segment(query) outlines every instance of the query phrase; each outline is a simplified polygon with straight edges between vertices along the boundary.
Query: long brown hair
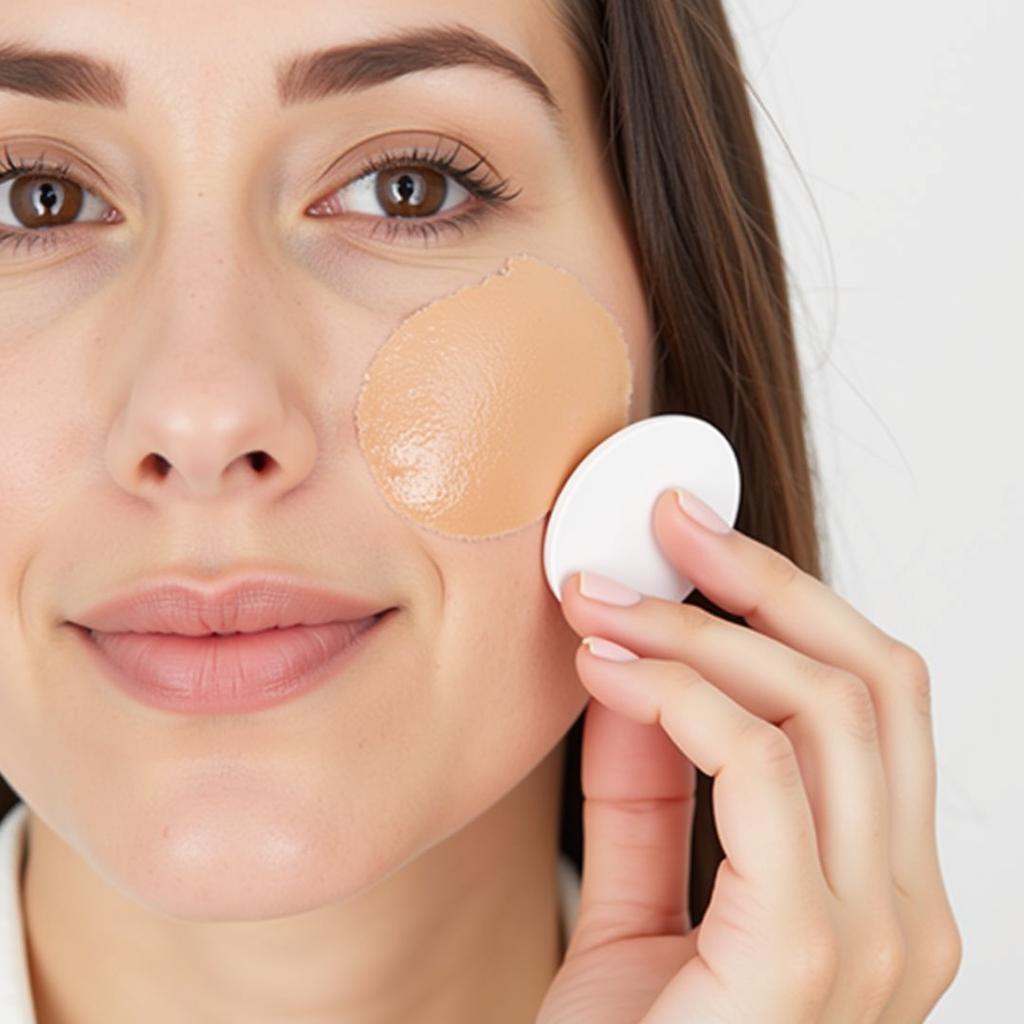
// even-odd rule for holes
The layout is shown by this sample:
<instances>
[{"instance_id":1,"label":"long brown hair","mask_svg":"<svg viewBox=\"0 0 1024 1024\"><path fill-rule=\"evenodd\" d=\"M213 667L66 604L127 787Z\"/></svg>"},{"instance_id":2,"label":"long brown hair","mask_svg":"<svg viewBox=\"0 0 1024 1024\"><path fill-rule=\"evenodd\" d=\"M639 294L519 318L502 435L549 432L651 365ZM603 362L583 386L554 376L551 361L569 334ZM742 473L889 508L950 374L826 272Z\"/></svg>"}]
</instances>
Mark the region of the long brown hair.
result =
<instances>
[{"instance_id":1,"label":"long brown hair","mask_svg":"<svg viewBox=\"0 0 1024 1024\"><path fill-rule=\"evenodd\" d=\"M609 160L631 216L641 273L646 283L656 351L652 413L680 412L706 419L725 434L737 453L743 485L736 528L788 556L804 570L822 579L822 545L818 528L817 473L808 434L785 272L765 167L750 104L750 92L720 0L549 0L586 70L596 94ZM711 780L699 771L689 896L690 921L696 927L706 910L717 868L724 857L711 812ZM582 864L582 799L579 785L582 714L567 735L560 844L580 868ZM685 600L733 622L743 623L694 590Z\"/></svg>"},{"instance_id":2,"label":"long brown hair","mask_svg":"<svg viewBox=\"0 0 1024 1024\"><path fill-rule=\"evenodd\" d=\"M805 435L805 413L784 270L768 184L745 81L720 0L549 0L589 75L607 139L607 153L632 220L638 257L647 286L657 355L652 413L685 412L713 423L730 439L739 460L744 489L736 528L786 554L808 573L822 575L810 448ZM698 925L707 906L716 870L724 856L711 815L710 780L699 772L689 900L691 921ZM567 735L560 844L579 869L582 865L582 800L579 780L582 715ZM733 621L739 621L694 591L686 600ZM20 798L0 779L0 816Z\"/></svg>"}]
</instances>

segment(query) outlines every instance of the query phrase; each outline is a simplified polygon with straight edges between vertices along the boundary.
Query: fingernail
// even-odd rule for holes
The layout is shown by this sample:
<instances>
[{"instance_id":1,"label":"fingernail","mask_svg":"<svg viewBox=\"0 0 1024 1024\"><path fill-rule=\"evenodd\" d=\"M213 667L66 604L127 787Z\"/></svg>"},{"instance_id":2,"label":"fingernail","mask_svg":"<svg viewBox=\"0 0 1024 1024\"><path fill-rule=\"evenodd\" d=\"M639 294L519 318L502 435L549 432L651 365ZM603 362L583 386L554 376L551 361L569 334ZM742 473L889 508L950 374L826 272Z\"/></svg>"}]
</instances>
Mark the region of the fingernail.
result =
<instances>
[{"instance_id":1,"label":"fingernail","mask_svg":"<svg viewBox=\"0 0 1024 1024\"><path fill-rule=\"evenodd\" d=\"M718 534L728 534L732 529L712 508L691 492L682 488L674 488L679 506L685 514L702 526Z\"/></svg>"},{"instance_id":2,"label":"fingernail","mask_svg":"<svg viewBox=\"0 0 1024 1024\"><path fill-rule=\"evenodd\" d=\"M631 588L619 582L602 575L590 571L580 572L579 588L580 592L584 597L604 603L619 606L628 606L638 603L642 598L642 594Z\"/></svg>"},{"instance_id":3,"label":"fingernail","mask_svg":"<svg viewBox=\"0 0 1024 1024\"><path fill-rule=\"evenodd\" d=\"M593 636L583 638L582 643L586 645L591 653L598 657L608 660L623 662L638 660L638 655L626 648L604 638Z\"/></svg>"}]
</instances>

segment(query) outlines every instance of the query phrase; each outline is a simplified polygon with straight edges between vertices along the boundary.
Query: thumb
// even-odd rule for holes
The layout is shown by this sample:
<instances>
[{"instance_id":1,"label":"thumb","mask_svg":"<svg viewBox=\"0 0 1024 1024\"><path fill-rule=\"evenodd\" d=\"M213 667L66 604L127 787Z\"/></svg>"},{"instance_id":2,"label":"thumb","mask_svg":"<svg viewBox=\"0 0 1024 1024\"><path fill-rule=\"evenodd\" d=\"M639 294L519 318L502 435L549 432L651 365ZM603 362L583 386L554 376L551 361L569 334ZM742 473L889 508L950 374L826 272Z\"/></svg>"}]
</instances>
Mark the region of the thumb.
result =
<instances>
[{"instance_id":1,"label":"thumb","mask_svg":"<svg viewBox=\"0 0 1024 1024\"><path fill-rule=\"evenodd\" d=\"M696 769L658 723L645 724L632 721L591 697L583 725L581 753L581 783L583 799L583 863L579 909L573 936L566 953L566 960L596 946L623 939L656 935L682 935L690 931L688 908L691 839L696 790Z\"/></svg>"}]
</instances>

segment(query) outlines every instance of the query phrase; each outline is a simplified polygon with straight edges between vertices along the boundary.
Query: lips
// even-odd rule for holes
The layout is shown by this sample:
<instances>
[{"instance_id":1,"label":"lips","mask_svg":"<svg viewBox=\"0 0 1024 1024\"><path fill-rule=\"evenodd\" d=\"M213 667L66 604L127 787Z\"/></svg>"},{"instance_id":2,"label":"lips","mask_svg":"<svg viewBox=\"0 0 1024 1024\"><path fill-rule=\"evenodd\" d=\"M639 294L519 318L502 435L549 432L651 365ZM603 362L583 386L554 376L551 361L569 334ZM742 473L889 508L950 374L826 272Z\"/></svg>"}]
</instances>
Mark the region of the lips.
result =
<instances>
[{"instance_id":1,"label":"lips","mask_svg":"<svg viewBox=\"0 0 1024 1024\"><path fill-rule=\"evenodd\" d=\"M74 617L72 622L91 630L104 633L170 633L186 636L256 632L299 625L312 626L335 622L357 622L387 609L379 602L323 588L299 584L282 577L266 576L242 578L215 590L179 581L168 581L135 590L93 607Z\"/></svg>"},{"instance_id":2,"label":"lips","mask_svg":"<svg viewBox=\"0 0 1024 1024\"><path fill-rule=\"evenodd\" d=\"M169 710L199 713L252 711L281 702L322 682L365 643L389 610L380 603L319 587L306 586L280 577L248 577L215 591L179 581L169 581L125 594L81 613L72 622L105 676L134 698L147 705Z\"/></svg>"}]
</instances>

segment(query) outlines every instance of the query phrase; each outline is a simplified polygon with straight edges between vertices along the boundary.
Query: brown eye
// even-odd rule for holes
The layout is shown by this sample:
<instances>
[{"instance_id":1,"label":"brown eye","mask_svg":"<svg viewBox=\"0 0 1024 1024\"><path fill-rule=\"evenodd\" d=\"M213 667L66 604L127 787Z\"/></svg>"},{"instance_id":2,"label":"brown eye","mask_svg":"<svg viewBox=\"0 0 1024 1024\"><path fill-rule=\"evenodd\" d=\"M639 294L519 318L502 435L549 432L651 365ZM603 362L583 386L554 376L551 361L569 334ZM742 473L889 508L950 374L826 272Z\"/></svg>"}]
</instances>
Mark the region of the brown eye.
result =
<instances>
[{"instance_id":1,"label":"brown eye","mask_svg":"<svg viewBox=\"0 0 1024 1024\"><path fill-rule=\"evenodd\" d=\"M12 181L8 200L10 207L21 226L28 228L63 227L73 222L82 209L84 190L70 180L40 175L24 175Z\"/></svg>"},{"instance_id":2,"label":"brown eye","mask_svg":"<svg viewBox=\"0 0 1024 1024\"><path fill-rule=\"evenodd\" d=\"M447 195L446 175L432 168L408 166L377 172L376 197L383 211L388 215L414 217L431 215L441 209Z\"/></svg>"},{"instance_id":3,"label":"brown eye","mask_svg":"<svg viewBox=\"0 0 1024 1024\"><path fill-rule=\"evenodd\" d=\"M339 215L355 214L350 230L363 231L358 225L373 224L368 233L375 238L379 230L390 240L416 236L428 244L450 230L462 237L470 226L481 225L489 215L519 193L507 194L509 179L489 180L489 167L475 178L473 172L486 162L486 157L476 154L477 159L469 167L461 166L454 160L463 144L452 153L442 153L440 140L432 151L405 153L385 152L364 162L357 176L307 209L308 215L331 219Z\"/></svg>"}]
</instances>

